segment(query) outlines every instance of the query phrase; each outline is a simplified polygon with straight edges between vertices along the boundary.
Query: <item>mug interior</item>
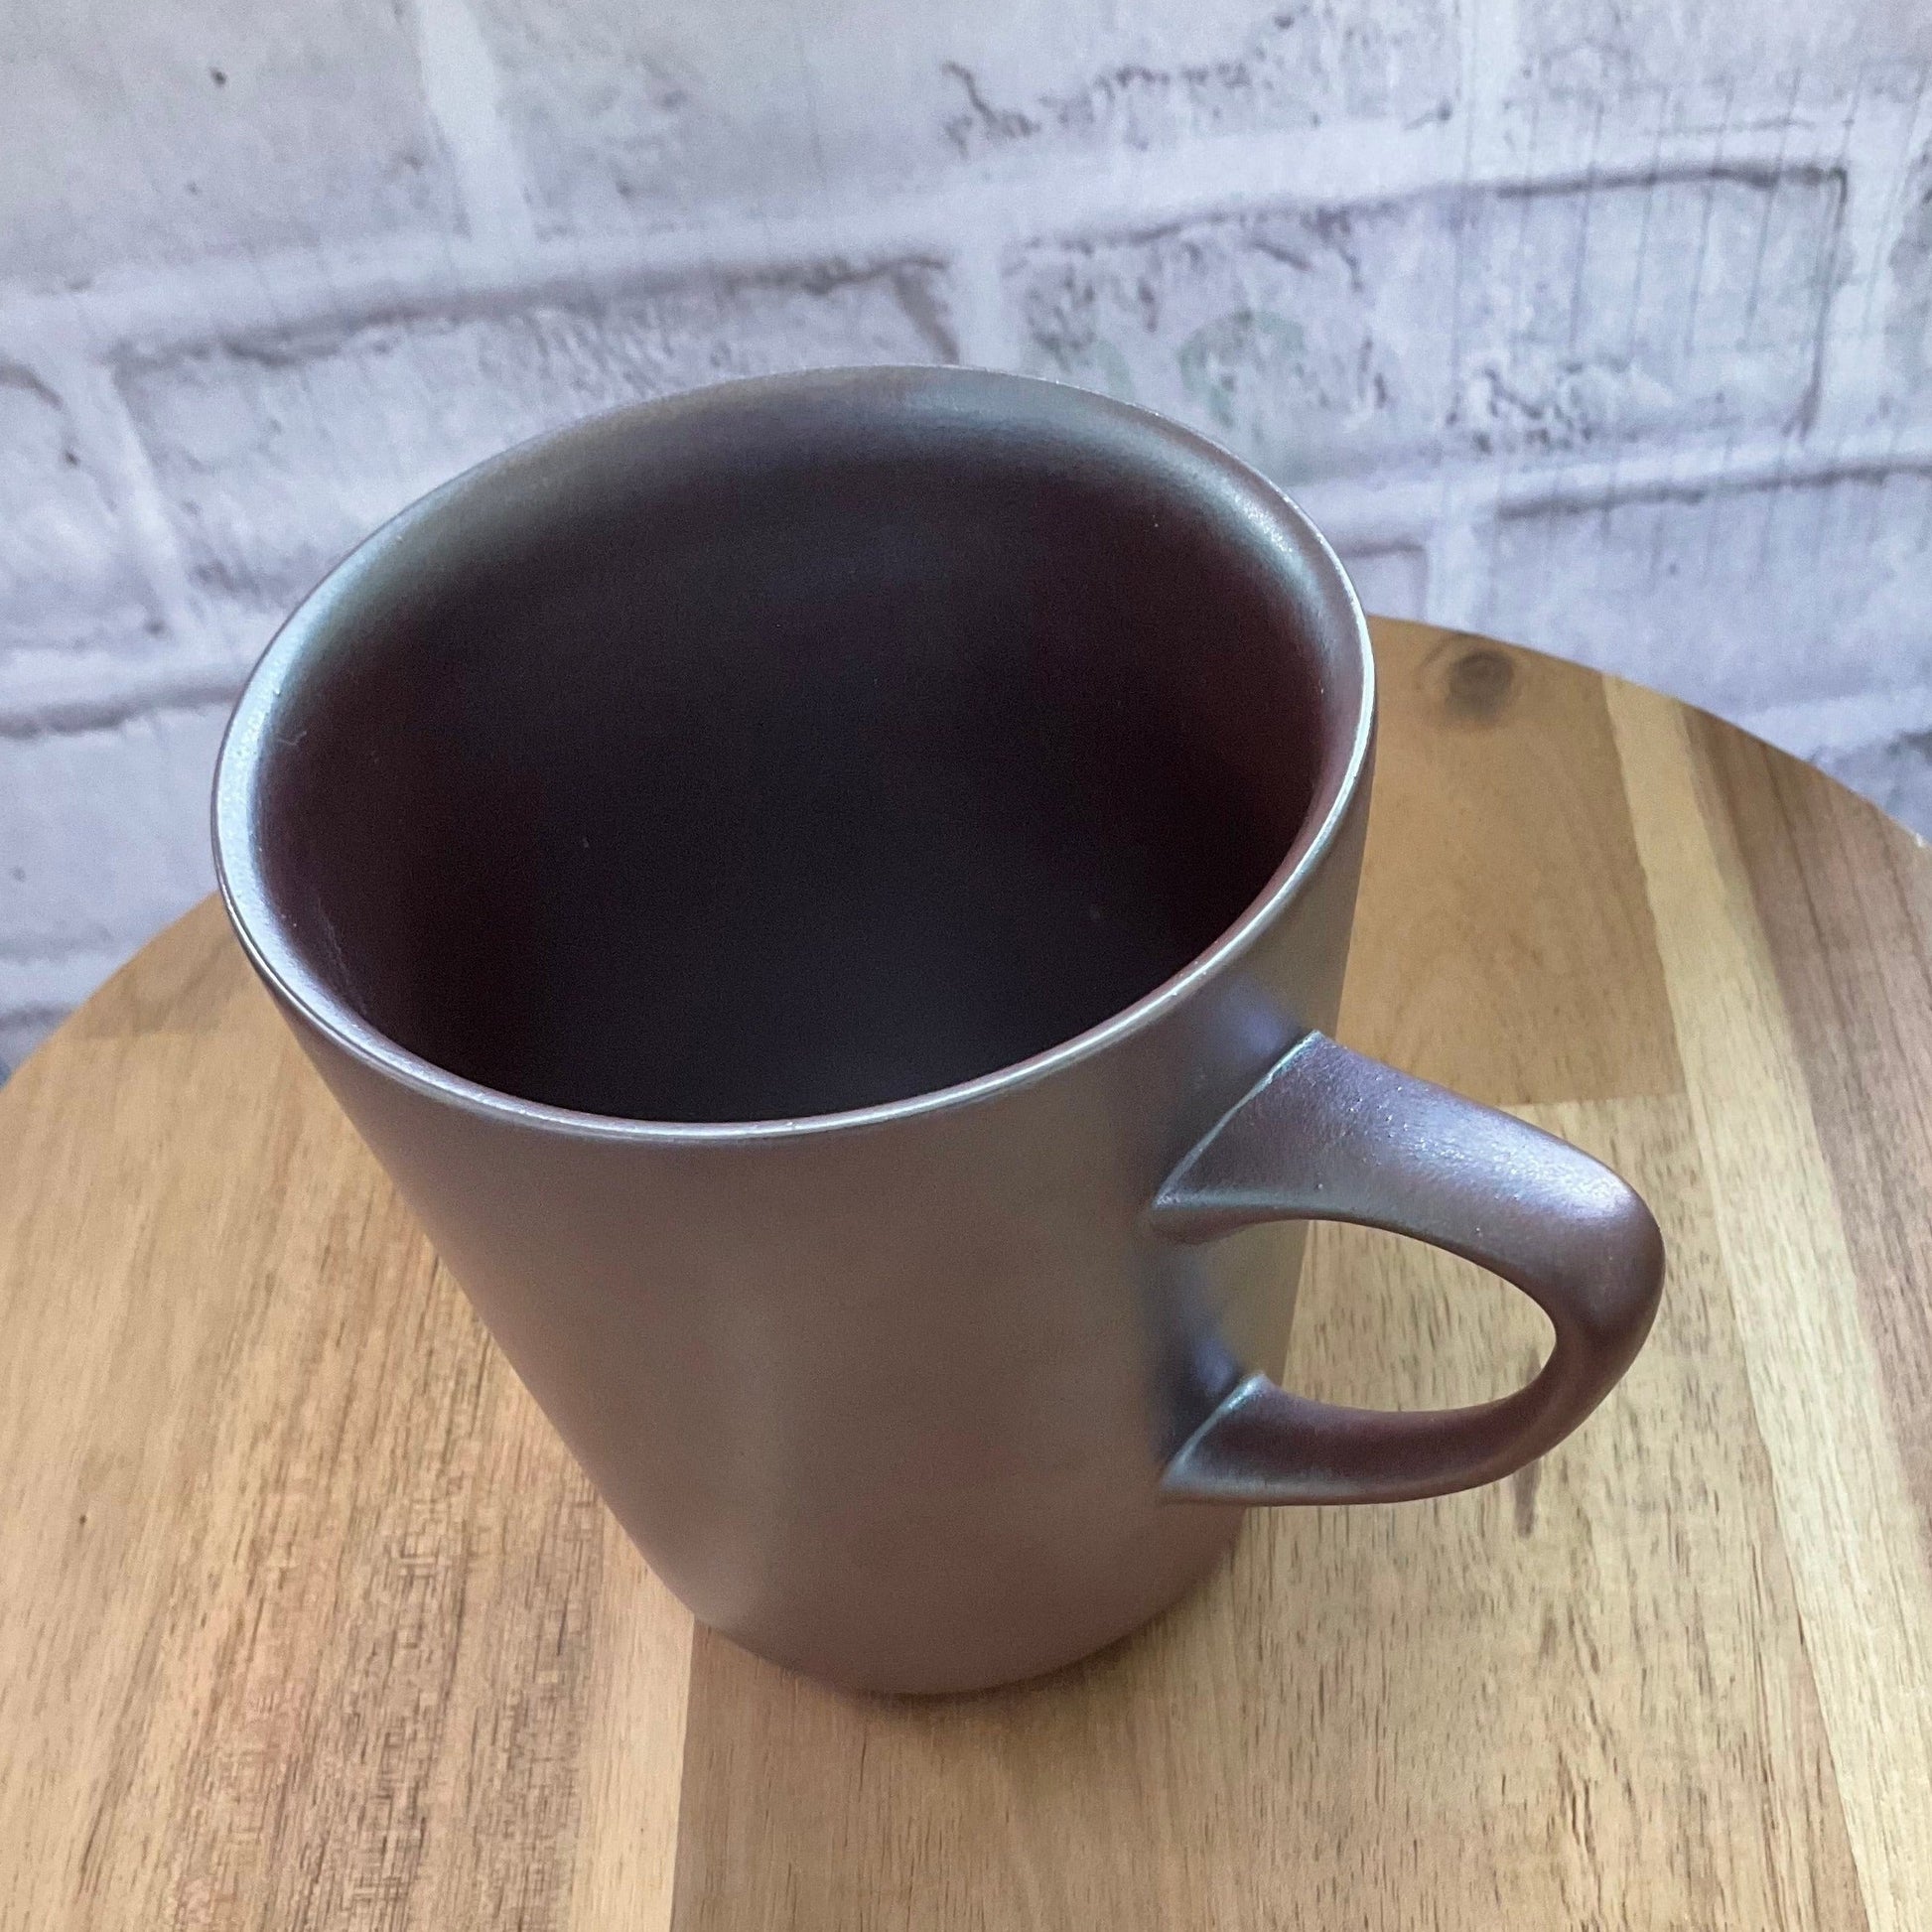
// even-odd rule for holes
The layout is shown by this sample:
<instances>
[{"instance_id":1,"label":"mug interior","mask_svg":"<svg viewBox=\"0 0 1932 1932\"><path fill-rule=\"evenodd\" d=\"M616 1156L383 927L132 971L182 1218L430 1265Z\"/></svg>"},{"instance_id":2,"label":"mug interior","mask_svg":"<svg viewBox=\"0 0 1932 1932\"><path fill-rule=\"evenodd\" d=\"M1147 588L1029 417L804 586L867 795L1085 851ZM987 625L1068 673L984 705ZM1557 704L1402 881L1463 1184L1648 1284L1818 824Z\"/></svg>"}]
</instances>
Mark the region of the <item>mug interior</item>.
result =
<instances>
[{"instance_id":1,"label":"mug interior","mask_svg":"<svg viewBox=\"0 0 1932 1932\"><path fill-rule=\"evenodd\" d=\"M1015 409L1012 394L1046 386L996 380L987 405L912 375L837 385L755 385L611 419L484 467L393 525L299 615L300 660L277 694L251 778L253 854L272 912L313 978L382 1035L426 1061L499 1093L593 1114L655 1122L754 1122L830 1114L936 1091L1030 1058L1128 1009L1206 950L1268 887L1308 821L1349 704L1294 569L1237 488L1239 467L1151 419L1082 398Z\"/></svg>"}]
</instances>

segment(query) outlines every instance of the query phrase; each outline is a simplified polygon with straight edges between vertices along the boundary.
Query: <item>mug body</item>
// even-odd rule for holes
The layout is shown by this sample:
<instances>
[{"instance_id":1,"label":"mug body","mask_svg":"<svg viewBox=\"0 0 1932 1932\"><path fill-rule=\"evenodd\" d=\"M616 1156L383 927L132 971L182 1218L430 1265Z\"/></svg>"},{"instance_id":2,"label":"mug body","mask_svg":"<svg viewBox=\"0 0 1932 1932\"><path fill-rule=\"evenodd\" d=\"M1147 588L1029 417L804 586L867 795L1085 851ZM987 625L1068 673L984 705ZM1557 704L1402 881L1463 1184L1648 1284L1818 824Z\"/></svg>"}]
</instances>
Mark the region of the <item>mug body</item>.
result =
<instances>
[{"instance_id":1,"label":"mug body","mask_svg":"<svg viewBox=\"0 0 1932 1932\"><path fill-rule=\"evenodd\" d=\"M743 384L602 418L488 464L397 518L309 599L258 666L222 751L214 811L221 886L244 946L308 1051L524 1380L653 1567L701 1619L763 1655L855 1688L967 1689L1046 1671L1122 1635L1178 1595L1226 1548L1238 1509L1159 1500L1161 1469L1241 1374L1283 1365L1300 1231L1183 1248L1158 1238L1146 1211L1163 1179L1308 1029L1333 1026L1359 870L1371 754L1373 678L1362 618L1326 545L1273 488L1214 448L1140 412L1049 383L944 370L841 372Z\"/></svg>"}]
</instances>

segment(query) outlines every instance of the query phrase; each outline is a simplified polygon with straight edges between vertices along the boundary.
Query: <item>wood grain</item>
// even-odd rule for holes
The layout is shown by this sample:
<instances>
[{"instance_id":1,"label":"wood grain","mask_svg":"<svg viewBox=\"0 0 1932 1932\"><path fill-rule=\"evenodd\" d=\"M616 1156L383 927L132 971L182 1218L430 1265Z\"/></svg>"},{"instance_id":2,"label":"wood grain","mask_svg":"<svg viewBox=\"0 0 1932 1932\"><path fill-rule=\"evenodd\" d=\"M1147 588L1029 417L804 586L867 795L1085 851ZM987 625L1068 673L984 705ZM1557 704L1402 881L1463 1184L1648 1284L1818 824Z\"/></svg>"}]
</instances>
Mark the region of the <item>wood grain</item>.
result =
<instances>
[{"instance_id":1,"label":"wood grain","mask_svg":"<svg viewBox=\"0 0 1932 1932\"><path fill-rule=\"evenodd\" d=\"M1626 1383L1578 1438L1508 1485L1428 1505L1257 1515L1228 1566L1157 1626L1045 1684L943 1703L843 1699L693 1628L617 1531L288 1040L209 906L163 934L0 1093L0 1927L1921 1927L1932 1923L1932 1255L1924 1211L1932 1152L1932 859L1825 780L1670 704L1483 640L1385 624L1380 774L1344 1035L1527 1114L1620 1166L1656 1204L1672 1249L1671 1283L1653 1341ZM1540 1316L1469 1268L1395 1238L1324 1227L1311 1241L1290 1373L1312 1394L1397 1405L1467 1400L1519 1380L1543 1343Z\"/></svg>"},{"instance_id":2,"label":"wood grain","mask_svg":"<svg viewBox=\"0 0 1932 1932\"><path fill-rule=\"evenodd\" d=\"M1809 1654L1835 1746L1840 1789L1873 1926L1904 1929L1932 1923L1932 1871L1927 1867L1926 1797L1932 1790L1932 1588L1874 1352L1863 1323L1848 1245L1807 1083L1731 827L1696 754L1683 711L1656 695L1619 685L1610 694L1638 844L1649 885L1700 1150L1715 1186L1720 1252L1732 1295Z\"/></svg>"},{"instance_id":3,"label":"wood grain","mask_svg":"<svg viewBox=\"0 0 1932 1932\"><path fill-rule=\"evenodd\" d=\"M663 1886L675 1800L688 1621L621 1543L599 1503L245 976L217 912L207 906L163 937L4 1091L7 1146L35 1151L42 1185L17 1164L0 1186L0 1266L10 1349L0 1448L6 1490L0 1525L0 1734L29 1746L0 1753L0 1845L29 1851L0 1863L0 1923L43 1926L554 1925L577 1894L608 1909L610 1868ZM97 1091L100 1105L76 1114L73 1081Z\"/></svg>"},{"instance_id":4,"label":"wood grain","mask_svg":"<svg viewBox=\"0 0 1932 1932\"><path fill-rule=\"evenodd\" d=\"M1667 1308L1631 1395L1547 1464L1535 1489L1498 1489L1412 1507L1282 1513L1254 1518L1233 1565L1162 1624L1049 1685L943 1705L853 1701L803 1684L703 1635L695 1651L676 1926L1146 1926L1188 1932L1256 1927L1541 1925L1859 1925L1860 1897L1779 1543L1772 1497L1685 1103L1666 1099L1577 1106L1538 1115L1605 1153L1665 1206L1668 1237L1693 1272ZM1311 1255L1296 1360L1300 1386L1393 1402L1459 1401L1494 1384L1493 1350L1521 1359L1535 1337L1500 1292L1469 1307L1445 1294L1435 1261L1388 1241L1373 1258L1325 1235Z\"/></svg>"},{"instance_id":5,"label":"wood grain","mask_svg":"<svg viewBox=\"0 0 1932 1932\"><path fill-rule=\"evenodd\" d=\"M1808 767L1739 733L1698 720L1690 735L1732 827L1789 1019L1833 1177L1899 1447L1928 1547L1932 1549L1932 870L1924 843L1852 792L1817 782Z\"/></svg>"},{"instance_id":6,"label":"wood grain","mask_svg":"<svg viewBox=\"0 0 1932 1932\"><path fill-rule=\"evenodd\" d=\"M1434 633L1418 648L1380 653L1381 715L1368 879L1358 917L1341 1030L1352 1044L1492 1104L1668 1093L1681 1088L1669 1014L1600 679L1585 669L1459 633Z\"/></svg>"}]
</instances>

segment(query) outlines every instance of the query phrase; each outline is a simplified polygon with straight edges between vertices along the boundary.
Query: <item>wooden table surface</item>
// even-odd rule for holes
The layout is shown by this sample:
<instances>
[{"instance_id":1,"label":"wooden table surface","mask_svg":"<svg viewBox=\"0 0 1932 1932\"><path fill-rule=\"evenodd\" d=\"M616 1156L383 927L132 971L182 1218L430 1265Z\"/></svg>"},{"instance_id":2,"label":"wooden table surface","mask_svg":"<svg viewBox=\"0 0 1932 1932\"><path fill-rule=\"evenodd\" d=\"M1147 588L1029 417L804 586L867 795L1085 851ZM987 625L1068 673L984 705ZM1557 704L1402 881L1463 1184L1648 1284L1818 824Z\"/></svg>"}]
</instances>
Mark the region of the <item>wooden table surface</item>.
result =
<instances>
[{"instance_id":1,"label":"wooden table surface","mask_svg":"<svg viewBox=\"0 0 1932 1932\"><path fill-rule=\"evenodd\" d=\"M205 904L143 951L0 1091L0 1924L8 1928L1932 1928L1932 859L1918 841L1806 767L1661 698L1472 637L1382 623L1383 751L1343 1038L1572 1136L1624 1171L1654 1203L1671 1247L1670 1288L1648 1351L1582 1435L1504 1486L1428 1504L1255 1515L1231 1565L1150 1631L1044 1685L947 1702L855 1701L792 1678L694 1628L611 1521L255 989L216 909ZM1394 1238L1323 1228L1312 1241L1290 1377L1313 1394L1396 1406L1475 1399L1528 1371L1541 1319L1476 1272Z\"/></svg>"}]
</instances>

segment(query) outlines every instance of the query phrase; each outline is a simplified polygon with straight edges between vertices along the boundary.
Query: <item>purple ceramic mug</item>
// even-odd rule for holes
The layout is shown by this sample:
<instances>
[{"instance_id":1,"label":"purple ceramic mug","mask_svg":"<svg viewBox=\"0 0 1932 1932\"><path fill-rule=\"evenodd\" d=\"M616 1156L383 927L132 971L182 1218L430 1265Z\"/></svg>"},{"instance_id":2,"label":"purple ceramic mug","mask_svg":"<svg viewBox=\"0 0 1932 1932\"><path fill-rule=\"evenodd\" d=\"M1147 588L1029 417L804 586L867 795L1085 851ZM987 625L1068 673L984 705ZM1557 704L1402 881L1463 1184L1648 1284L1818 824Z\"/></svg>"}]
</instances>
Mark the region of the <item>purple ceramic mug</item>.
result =
<instances>
[{"instance_id":1,"label":"purple ceramic mug","mask_svg":"<svg viewBox=\"0 0 1932 1932\"><path fill-rule=\"evenodd\" d=\"M1662 1247L1649 1211L1606 1168L1528 1125L1358 1056L1331 1041L1368 809L1375 695L1365 621L1328 546L1273 486L1210 445L1148 414L1065 387L985 372L839 371L730 385L590 421L482 466L399 516L343 564L279 632L242 695L220 756L213 818L221 888L244 948L324 1077L402 1190L506 1353L653 1566L700 1618L765 1655L852 1686L940 1691L1028 1676L1107 1643L1174 1599L1230 1542L1244 1505L1417 1498L1495 1479L1552 1447L1598 1403L1641 1346L1660 1293ZM1296 1278L1223 1233L1317 1216L1403 1230L1494 1269L1539 1302L1556 1329L1550 1361L1521 1392L1471 1410L1400 1416L1335 1408L1279 1389Z\"/></svg>"}]
</instances>

